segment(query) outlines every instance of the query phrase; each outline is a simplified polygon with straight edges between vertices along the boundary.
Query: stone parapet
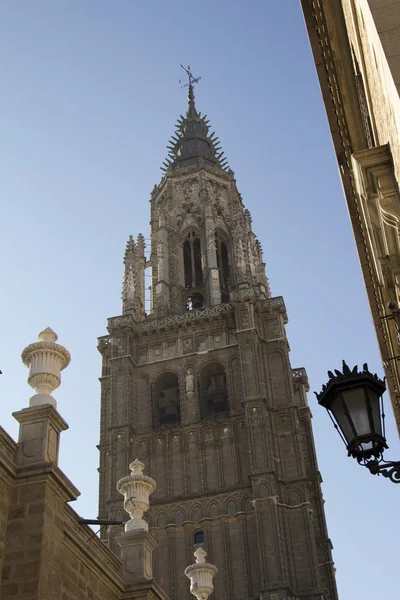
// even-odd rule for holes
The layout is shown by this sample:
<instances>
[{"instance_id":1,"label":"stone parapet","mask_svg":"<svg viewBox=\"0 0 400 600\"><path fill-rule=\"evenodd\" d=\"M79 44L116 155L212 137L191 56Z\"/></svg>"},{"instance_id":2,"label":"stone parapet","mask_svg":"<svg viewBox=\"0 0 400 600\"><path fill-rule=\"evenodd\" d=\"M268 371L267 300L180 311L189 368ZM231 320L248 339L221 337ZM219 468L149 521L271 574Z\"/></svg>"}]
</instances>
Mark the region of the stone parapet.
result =
<instances>
[{"instance_id":1,"label":"stone parapet","mask_svg":"<svg viewBox=\"0 0 400 600\"><path fill-rule=\"evenodd\" d=\"M132 329L136 333L146 333L151 331L173 329L186 326L192 323L221 318L228 314L232 313L232 306L228 303L189 311L185 313L158 318L152 318L140 323L135 322L130 315L125 315L109 318L107 330L111 333L117 330L128 328Z\"/></svg>"},{"instance_id":2,"label":"stone parapet","mask_svg":"<svg viewBox=\"0 0 400 600\"><path fill-rule=\"evenodd\" d=\"M184 327L193 323L197 323L222 318L227 315L232 314L234 309L231 303L218 304L219 305L192 310L178 315L171 315L159 318L149 318L141 322L136 322L131 314L125 314L108 319L108 324L107 328L110 333L126 329L130 329L135 333L141 334L153 331L159 331ZM282 297L267 298L263 299L255 295L253 288L241 290L231 295L232 302L239 302L249 300L257 300L257 307L261 312L265 312L277 310L284 314L285 322L287 322L286 308ZM109 336L102 336L99 339L98 349L101 351L111 343Z\"/></svg>"},{"instance_id":3,"label":"stone parapet","mask_svg":"<svg viewBox=\"0 0 400 600\"><path fill-rule=\"evenodd\" d=\"M15 453L17 449L17 444L5 430L0 426L0 453L7 457L9 459L13 460L15 456Z\"/></svg>"}]
</instances>

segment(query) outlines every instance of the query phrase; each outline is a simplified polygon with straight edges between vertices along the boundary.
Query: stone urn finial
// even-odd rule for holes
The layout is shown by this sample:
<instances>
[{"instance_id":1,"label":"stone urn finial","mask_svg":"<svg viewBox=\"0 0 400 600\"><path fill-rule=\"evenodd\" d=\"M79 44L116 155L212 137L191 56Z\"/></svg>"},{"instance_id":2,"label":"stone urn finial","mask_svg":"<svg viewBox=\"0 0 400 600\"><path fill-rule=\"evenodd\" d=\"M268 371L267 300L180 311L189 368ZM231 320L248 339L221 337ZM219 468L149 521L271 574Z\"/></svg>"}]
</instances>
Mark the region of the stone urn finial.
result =
<instances>
[{"instance_id":1,"label":"stone urn finial","mask_svg":"<svg viewBox=\"0 0 400 600\"><path fill-rule=\"evenodd\" d=\"M206 562L205 558L208 554L204 549L200 547L193 553L196 558L196 562L185 569L184 573L190 580L190 592L199 600L206 600L212 593L214 589L213 582L213 577L217 574L218 570L216 566Z\"/></svg>"},{"instance_id":2,"label":"stone urn finial","mask_svg":"<svg viewBox=\"0 0 400 600\"><path fill-rule=\"evenodd\" d=\"M61 377L60 372L69 365L71 358L69 352L62 346L56 343L58 336L49 326L38 335L39 341L31 344L24 349L21 356L23 362L29 369L28 384L35 389L36 394L30 398L29 407L49 404L56 408L56 400L51 396L51 392L57 388L61 382Z\"/></svg>"},{"instance_id":3,"label":"stone urn finial","mask_svg":"<svg viewBox=\"0 0 400 600\"><path fill-rule=\"evenodd\" d=\"M125 531L143 530L148 531L148 524L142 519L143 515L149 508L149 496L156 490L156 482L151 478L143 474L144 464L136 458L129 466L131 474L119 480L117 484L117 489L124 497L124 508L131 518L125 525Z\"/></svg>"}]
</instances>

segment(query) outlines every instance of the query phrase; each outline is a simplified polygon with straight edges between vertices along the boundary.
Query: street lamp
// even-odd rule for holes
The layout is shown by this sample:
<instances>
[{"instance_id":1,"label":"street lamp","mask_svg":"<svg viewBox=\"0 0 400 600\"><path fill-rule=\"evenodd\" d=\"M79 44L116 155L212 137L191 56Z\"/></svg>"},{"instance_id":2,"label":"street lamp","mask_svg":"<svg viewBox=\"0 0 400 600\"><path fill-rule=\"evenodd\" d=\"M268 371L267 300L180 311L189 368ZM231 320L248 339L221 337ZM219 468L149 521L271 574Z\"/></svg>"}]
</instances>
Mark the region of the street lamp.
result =
<instances>
[{"instance_id":1,"label":"street lamp","mask_svg":"<svg viewBox=\"0 0 400 600\"><path fill-rule=\"evenodd\" d=\"M370 373L367 364L363 364L363 371L359 372L357 365L351 370L343 360L342 372L335 370L335 374L328 370L329 381L319 394L315 392L319 404L327 409L329 415L346 446L348 451L348 456L353 456L361 464L367 467L372 474L381 474L395 483L400 483L400 462L390 462L383 459L384 448L388 448L385 436L383 404L382 395L386 388L385 383L375 374Z\"/></svg>"}]
</instances>

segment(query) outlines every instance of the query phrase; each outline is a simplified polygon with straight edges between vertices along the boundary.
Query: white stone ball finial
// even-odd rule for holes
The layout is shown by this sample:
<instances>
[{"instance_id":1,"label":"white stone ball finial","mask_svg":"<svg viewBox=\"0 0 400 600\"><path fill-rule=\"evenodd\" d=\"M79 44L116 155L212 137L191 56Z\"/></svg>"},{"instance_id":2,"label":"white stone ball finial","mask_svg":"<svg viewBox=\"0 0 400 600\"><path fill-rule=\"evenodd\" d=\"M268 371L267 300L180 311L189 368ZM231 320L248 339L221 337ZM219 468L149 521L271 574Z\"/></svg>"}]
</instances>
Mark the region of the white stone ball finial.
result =
<instances>
[{"instance_id":1,"label":"white stone ball finial","mask_svg":"<svg viewBox=\"0 0 400 600\"><path fill-rule=\"evenodd\" d=\"M194 553L196 560L196 562L186 568L184 573L190 580L190 592L199 600L206 600L212 593L214 589L213 580L218 571L216 566L206 562L205 558L208 554L204 549L200 547Z\"/></svg>"},{"instance_id":2,"label":"white stone ball finial","mask_svg":"<svg viewBox=\"0 0 400 600\"><path fill-rule=\"evenodd\" d=\"M129 466L131 474L119 480L117 484L117 489L124 497L124 508L131 518L125 525L125 531L143 530L148 531L148 524L142 519L143 515L149 508L149 496L156 490L156 482L151 478L143 474L144 464L136 458Z\"/></svg>"},{"instance_id":3,"label":"white stone ball finial","mask_svg":"<svg viewBox=\"0 0 400 600\"><path fill-rule=\"evenodd\" d=\"M30 398L29 407L47 404L57 407L56 400L51 396L51 392L59 386L61 382L61 377L60 372L69 365L71 358L69 352L62 346L56 343L58 336L52 329L48 327L40 333L38 337L39 341L31 344L24 349L21 356L23 362L29 369L28 384L35 389L36 394Z\"/></svg>"}]
</instances>

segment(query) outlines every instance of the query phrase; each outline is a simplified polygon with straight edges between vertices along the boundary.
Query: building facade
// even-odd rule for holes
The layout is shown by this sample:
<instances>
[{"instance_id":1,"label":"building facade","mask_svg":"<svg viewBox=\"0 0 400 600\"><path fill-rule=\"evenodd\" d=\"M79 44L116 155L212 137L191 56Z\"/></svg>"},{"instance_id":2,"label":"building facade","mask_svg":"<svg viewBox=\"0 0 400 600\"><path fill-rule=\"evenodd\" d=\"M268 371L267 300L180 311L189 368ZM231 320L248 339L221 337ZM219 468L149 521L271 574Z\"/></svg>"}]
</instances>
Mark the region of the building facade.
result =
<instances>
[{"instance_id":1,"label":"building facade","mask_svg":"<svg viewBox=\"0 0 400 600\"><path fill-rule=\"evenodd\" d=\"M398 183L400 175L400 0L301 0L302 7L336 154L368 296L396 420L400 430L400 255L400 200Z\"/></svg>"},{"instance_id":2,"label":"building facade","mask_svg":"<svg viewBox=\"0 0 400 600\"><path fill-rule=\"evenodd\" d=\"M184 571L197 547L202 545L219 571L215 578L215 598L279 600L335 600L337 596L330 542L326 527L320 483L306 394L308 387L305 370L291 368L285 328L287 317L282 297L271 297L260 245L253 231L250 213L244 206L233 175L207 120L195 107L193 88L190 84L187 114L178 120L176 132L171 140L163 178L151 193L151 259L145 259L145 236L130 237L125 251L125 272L122 295L123 315L108 319L109 335L99 338L99 349L102 355L99 519L121 519L123 502L115 487L130 461L138 456L157 483L147 515L150 531L158 546L155 553L155 579L172 600L190 598ZM118 556L118 527L110 527L102 538ZM145 278L151 268L151 312L146 315Z\"/></svg>"}]
</instances>

